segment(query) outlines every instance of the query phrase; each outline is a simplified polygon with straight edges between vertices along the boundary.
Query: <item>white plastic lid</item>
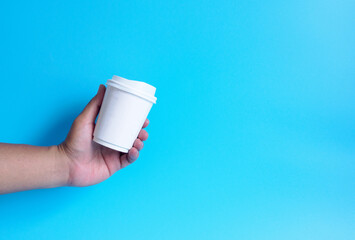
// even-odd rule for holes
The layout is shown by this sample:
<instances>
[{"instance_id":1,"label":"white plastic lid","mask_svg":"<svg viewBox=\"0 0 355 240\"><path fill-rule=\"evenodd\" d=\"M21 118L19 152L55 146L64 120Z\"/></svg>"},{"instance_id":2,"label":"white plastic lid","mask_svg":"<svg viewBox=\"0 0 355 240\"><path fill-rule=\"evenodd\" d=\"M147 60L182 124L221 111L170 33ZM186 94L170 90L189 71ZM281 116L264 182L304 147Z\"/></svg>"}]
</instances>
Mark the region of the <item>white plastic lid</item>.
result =
<instances>
[{"instance_id":1,"label":"white plastic lid","mask_svg":"<svg viewBox=\"0 0 355 240\"><path fill-rule=\"evenodd\" d=\"M121 90L128 92L143 98L154 103L156 103L157 98L154 96L156 91L155 87L146 83L139 81L130 80L114 75L112 78L107 81L107 85L109 85L120 89Z\"/></svg>"}]
</instances>

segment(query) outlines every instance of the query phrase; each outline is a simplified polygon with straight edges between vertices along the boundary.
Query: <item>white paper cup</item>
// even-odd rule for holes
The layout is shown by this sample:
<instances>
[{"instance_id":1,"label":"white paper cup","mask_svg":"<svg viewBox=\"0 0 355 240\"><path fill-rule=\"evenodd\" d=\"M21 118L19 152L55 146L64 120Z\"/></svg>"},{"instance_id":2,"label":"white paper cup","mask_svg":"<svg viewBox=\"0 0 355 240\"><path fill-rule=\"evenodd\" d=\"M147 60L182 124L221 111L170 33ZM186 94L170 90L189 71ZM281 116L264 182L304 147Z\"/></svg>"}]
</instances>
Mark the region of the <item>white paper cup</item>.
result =
<instances>
[{"instance_id":1,"label":"white paper cup","mask_svg":"<svg viewBox=\"0 0 355 240\"><path fill-rule=\"evenodd\" d=\"M154 96L156 88L143 82L128 80L114 75L113 78L107 81L107 87L94 132L94 136L93 141L109 148L122 152L127 153L132 146L140 131L147 117L152 105L156 103L156 97Z\"/></svg>"}]
</instances>

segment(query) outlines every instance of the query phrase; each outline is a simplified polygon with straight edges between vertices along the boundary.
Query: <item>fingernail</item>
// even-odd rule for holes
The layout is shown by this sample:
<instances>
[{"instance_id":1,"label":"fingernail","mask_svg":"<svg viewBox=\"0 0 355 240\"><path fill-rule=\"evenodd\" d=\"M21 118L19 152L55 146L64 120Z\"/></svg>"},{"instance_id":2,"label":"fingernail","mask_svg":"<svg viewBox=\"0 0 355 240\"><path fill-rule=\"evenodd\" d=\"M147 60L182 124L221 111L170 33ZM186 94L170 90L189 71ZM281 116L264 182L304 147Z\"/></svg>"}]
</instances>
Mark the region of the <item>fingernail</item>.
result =
<instances>
[{"instance_id":1,"label":"fingernail","mask_svg":"<svg viewBox=\"0 0 355 240\"><path fill-rule=\"evenodd\" d=\"M100 84L98 89L97 94L99 94L101 90L104 86L103 84Z\"/></svg>"}]
</instances>

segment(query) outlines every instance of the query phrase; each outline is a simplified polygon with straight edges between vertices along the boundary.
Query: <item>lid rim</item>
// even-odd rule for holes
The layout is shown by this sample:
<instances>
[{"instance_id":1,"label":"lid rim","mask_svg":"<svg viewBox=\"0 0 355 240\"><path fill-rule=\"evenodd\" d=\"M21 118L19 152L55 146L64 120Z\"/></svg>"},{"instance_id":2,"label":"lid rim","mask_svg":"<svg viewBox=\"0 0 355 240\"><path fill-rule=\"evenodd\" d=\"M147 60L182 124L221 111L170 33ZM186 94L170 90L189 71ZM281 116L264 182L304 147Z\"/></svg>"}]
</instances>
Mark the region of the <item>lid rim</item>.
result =
<instances>
[{"instance_id":1,"label":"lid rim","mask_svg":"<svg viewBox=\"0 0 355 240\"><path fill-rule=\"evenodd\" d=\"M106 84L108 85L119 89L130 93L142 98L155 104L157 99L155 96L149 95L139 90L133 88L121 82L116 81L112 79L109 79ZM144 83L148 85L150 84Z\"/></svg>"}]
</instances>

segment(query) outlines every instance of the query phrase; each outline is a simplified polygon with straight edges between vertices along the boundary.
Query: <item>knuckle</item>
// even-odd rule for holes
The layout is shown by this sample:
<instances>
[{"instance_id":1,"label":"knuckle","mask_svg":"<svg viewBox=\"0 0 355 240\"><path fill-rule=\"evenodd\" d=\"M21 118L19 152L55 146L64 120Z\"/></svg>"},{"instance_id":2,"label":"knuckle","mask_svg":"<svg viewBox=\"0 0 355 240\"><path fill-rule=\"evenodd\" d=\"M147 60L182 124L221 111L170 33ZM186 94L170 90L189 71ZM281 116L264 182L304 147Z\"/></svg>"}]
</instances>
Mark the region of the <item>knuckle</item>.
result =
<instances>
[{"instance_id":1,"label":"knuckle","mask_svg":"<svg viewBox=\"0 0 355 240\"><path fill-rule=\"evenodd\" d=\"M83 122L83 117L81 113L74 121L74 124L81 125Z\"/></svg>"}]
</instances>

